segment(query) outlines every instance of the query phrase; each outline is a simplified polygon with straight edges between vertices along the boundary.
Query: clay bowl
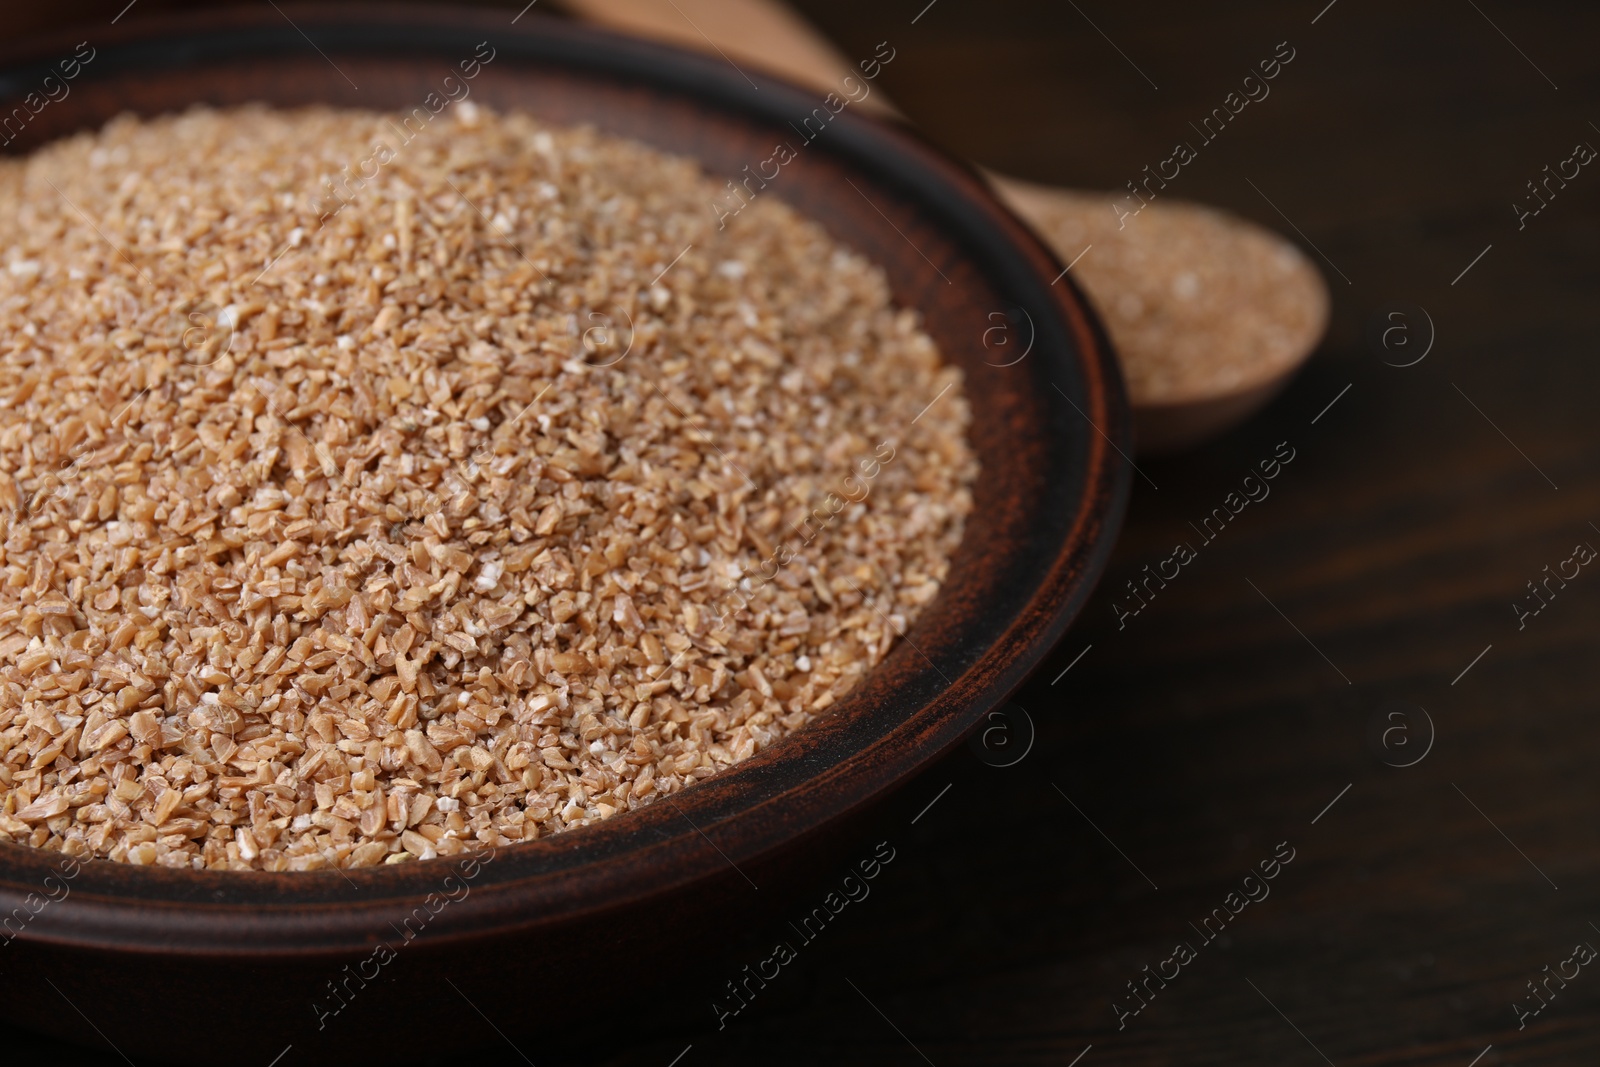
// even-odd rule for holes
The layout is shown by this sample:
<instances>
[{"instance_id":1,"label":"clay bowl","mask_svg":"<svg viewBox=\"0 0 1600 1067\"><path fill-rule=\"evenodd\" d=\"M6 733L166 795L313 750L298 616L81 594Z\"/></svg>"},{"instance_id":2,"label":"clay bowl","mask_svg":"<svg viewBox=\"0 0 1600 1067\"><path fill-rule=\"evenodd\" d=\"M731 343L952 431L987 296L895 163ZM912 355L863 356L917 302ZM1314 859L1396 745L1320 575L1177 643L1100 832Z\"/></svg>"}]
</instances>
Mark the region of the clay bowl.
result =
<instances>
[{"instance_id":1,"label":"clay bowl","mask_svg":"<svg viewBox=\"0 0 1600 1067\"><path fill-rule=\"evenodd\" d=\"M903 130L844 109L768 188L886 268L897 302L918 309L946 356L965 368L982 468L974 512L945 588L908 637L830 716L720 776L651 807L564 835L502 849L469 871L447 859L372 869L276 875L141 868L89 860L63 883L57 854L0 844L0 916L28 914L7 928L0 1013L20 1025L132 1055L193 1062L267 1063L290 1046L284 1065L383 1055L410 1059L501 1040L479 1014L513 1038L538 1042L597 1012L613 1022L629 1012L628 987L649 998L679 981L684 962L725 941L871 806L955 744L1029 676L1083 605L1108 556L1129 492L1130 418L1105 334L1054 258L969 169ZM97 51L64 99L47 105L5 151L16 153L131 110L149 115L203 103L329 104L391 109L413 108L486 39L496 55L472 85L473 100L569 124L585 123L699 159L710 174L734 176L798 136L789 123L820 104L811 94L714 60L554 20L418 8L319 8L249 8L118 27L92 42ZM0 76L4 114L78 43L71 37L15 49Z\"/></svg>"}]
</instances>

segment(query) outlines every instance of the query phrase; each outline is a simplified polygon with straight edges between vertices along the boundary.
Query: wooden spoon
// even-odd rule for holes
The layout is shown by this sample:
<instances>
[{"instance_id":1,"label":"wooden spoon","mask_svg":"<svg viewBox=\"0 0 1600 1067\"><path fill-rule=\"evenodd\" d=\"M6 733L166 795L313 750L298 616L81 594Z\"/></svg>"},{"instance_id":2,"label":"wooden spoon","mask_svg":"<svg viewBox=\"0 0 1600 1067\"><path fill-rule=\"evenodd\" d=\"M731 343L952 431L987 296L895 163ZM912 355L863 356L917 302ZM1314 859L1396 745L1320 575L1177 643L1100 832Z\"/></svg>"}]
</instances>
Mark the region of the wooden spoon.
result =
<instances>
[{"instance_id":1,"label":"wooden spoon","mask_svg":"<svg viewBox=\"0 0 1600 1067\"><path fill-rule=\"evenodd\" d=\"M1140 453L1180 451L1235 425L1268 401L1311 353L1328 325L1329 295L1319 272L1296 247L1269 230L1210 207L1172 199L1152 200L1133 212L1136 202L1116 194L1080 191L1029 183L985 171L995 192L1050 244L1100 311L1127 380ZM824 92L834 91L857 69L795 12L777 0L559 0L566 11L605 26L759 66L794 83ZM880 90L851 105L884 117L904 119Z\"/></svg>"}]
</instances>

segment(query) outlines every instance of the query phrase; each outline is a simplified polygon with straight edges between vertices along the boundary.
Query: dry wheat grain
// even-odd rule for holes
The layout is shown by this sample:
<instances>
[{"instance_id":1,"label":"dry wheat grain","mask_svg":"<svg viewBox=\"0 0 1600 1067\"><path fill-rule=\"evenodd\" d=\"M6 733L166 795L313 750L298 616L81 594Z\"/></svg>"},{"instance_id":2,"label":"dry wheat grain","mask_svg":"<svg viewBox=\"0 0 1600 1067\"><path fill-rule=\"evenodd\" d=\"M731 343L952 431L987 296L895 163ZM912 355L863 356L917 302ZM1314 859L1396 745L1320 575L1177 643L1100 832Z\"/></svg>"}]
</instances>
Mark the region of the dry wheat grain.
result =
<instances>
[{"instance_id":1,"label":"dry wheat grain","mask_svg":"<svg viewBox=\"0 0 1600 1067\"><path fill-rule=\"evenodd\" d=\"M1301 360L1326 330L1330 297L1316 268L1298 249L1258 226L1206 206L1178 200L1158 200L1128 218L1122 199L1109 194L1077 192L1007 181L1002 191L1038 228L1064 262L1077 263L1070 272L1096 303L1116 351L1135 408L1174 406L1226 396L1252 388L1283 374Z\"/></svg>"},{"instance_id":2,"label":"dry wheat grain","mask_svg":"<svg viewBox=\"0 0 1600 1067\"><path fill-rule=\"evenodd\" d=\"M763 198L720 231L706 207L717 187L690 162L585 130L563 130L465 105L383 165L324 226L312 206L323 178L393 135L388 118L352 111L201 110L145 122L126 118L0 165L0 576L0 835L32 845L144 864L281 871L397 862L534 838L640 806L740 760L812 719L877 663L935 593L959 539L976 471L958 371L945 366L912 312L893 308L882 273L776 200ZM791 529L883 440L899 454L819 538L802 545ZM708 604L785 542L796 557L723 624ZM929 397L956 386L913 425Z\"/></svg>"}]
</instances>

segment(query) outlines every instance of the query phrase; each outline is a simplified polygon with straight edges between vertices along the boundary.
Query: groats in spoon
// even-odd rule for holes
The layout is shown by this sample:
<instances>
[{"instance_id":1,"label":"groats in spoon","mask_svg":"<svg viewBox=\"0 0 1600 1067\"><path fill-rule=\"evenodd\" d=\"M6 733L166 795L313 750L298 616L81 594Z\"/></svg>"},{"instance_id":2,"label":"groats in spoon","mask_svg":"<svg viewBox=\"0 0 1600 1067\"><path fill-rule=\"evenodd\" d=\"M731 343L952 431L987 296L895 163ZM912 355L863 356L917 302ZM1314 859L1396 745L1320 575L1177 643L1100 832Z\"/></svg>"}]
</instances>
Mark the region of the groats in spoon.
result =
<instances>
[{"instance_id":1,"label":"groats in spoon","mask_svg":"<svg viewBox=\"0 0 1600 1067\"><path fill-rule=\"evenodd\" d=\"M985 172L997 194L1047 241L1098 308L1127 380L1139 451L1144 455L1188 448L1241 422L1275 395L1316 346L1328 324L1329 294L1319 272L1296 247L1268 230L1201 204L1166 199L1147 202L1134 215L1122 196L1033 184ZM560 0L565 10L601 25L754 64L796 83L828 93L856 69L799 15L777 0ZM853 105L883 116L903 118L879 91Z\"/></svg>"},{"instance_id":2,"label":"groats in spoon","mask_svg":"<svg viewBox=\"0 0 1600 1067\"><path fill-rule=\"evenodd\" d=\"M1095 303L1121 362L1133 407L1138 450L1146 454L1180 450L1233 426L1267 402L1288 380L1322 337L1328 321L1329 297L1320 273L1298 249L1264 228L1209 207L1184 201L1153 201L1132 218L1120 219L1130 208L1115 194L1071 191L998 178L992 183L1002 199L1044 236L1065 263L1081 256L1070 272Z\"/></svg>"}]
</instances>

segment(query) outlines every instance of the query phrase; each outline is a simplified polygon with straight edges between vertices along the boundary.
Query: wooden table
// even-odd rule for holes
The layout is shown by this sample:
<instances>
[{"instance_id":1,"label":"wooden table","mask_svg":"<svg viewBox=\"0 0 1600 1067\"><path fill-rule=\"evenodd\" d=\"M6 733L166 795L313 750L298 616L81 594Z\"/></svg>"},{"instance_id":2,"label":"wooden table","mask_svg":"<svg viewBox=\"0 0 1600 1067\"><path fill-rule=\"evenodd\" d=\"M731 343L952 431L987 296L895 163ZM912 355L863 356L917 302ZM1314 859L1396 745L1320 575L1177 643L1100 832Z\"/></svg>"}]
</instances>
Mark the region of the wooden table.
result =
<instances>
[{"instance_id":1,"label":"wooden table","mask_svg":"<svg viewBox=\"0 0 1600 1067\"><path fill-rule=\"evenodd\" d=\"M1333 329L1317 358L1267 411L1230 436L1182 458L1146 462L1107 582L1049 665L1017 698L1038 729L1025 758L1001 769L962 750L913 784L880 817L857 851L888 840L896 859L720 1032L706 994L639 1044L605 1044L604 1065L981 1064L1567 1065L1600 1059L1600 966L1583 966L1542 1008L1526 985L1560 969L1581 942L1600 946L1600 740L1593 633L1600 620L1600 568L1571 564L1577 544L1600 544L1594 444L1600 365L1593 357L1600 175L1587 166L1520 228L1514 205L1537 206L1525 185L1600 138L1593 43L1600 38L1600 11L1575 4L1438 3L1382 6L1345 2L1126 5L938 0L912 21L925 1L804 0L800 5L854 57L887 39L898 51L882 85L932 136L954 151L1020 177L1112 188L1141 175L1284 40L1296 58L1172 184L1168 194L1209 201L1297 236L1325 271L1334 293ZM1210 542L1193 529L1283 442L1295 458ZM1119 628L1114 604L1136 605L1125 587L1183 541L1198 555ZM11 1033L9 1048L62 1063L123 1063ZM728 974L766 953L743 948L790 936L778 923L737 937ZM819 904L846 872L822 869L793 896ZM1527 583L1565 568L1538 615ZM1405 328L1376 350L1367 338L1372 321ZM523 1063L518 1052L468 1062Z\"/></svg>"}]
</instances>

